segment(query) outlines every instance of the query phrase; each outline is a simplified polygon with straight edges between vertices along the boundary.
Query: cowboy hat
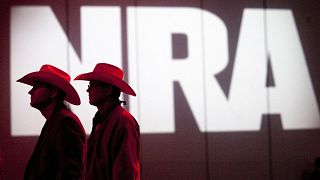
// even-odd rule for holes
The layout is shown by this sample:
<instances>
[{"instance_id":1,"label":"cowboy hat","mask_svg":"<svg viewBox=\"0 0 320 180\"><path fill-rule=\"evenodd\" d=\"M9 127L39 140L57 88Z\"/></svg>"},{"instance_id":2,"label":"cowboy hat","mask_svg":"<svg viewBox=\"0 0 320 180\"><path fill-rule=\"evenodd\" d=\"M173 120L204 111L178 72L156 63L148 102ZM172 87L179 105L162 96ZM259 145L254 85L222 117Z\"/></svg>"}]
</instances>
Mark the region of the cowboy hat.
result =
<instances>
[{"instance_id":1,"label":"cowboy hat","mask_svg":"<svg viewBox=\"0 0 320 180\"><path fill-rule=\"evenodd\" d=\"M118 88L124 93L134 96L136 96L136 94L132 88L123 80L124 76L124 72L119 68L113 65L105 63L98 63L95 67L93 71L88 73L78 75L75 79L76 80L98 81L99 81L110 84Z\"/></svg>"},{"instance_id":2,"label":"cowboy hat","mask_svg":"<svg viewBox=\"0 0 320 180\"><path fill-rule=\"evenodd\" d=\"M39 81L47 83L52 85L58 88L63 91L66 95L65 100L72 104L77 105L81 104L80 99L78 94L76 91L70 83L70 76L65 72L51 65L46 64L41 67L39 71L29 73L16 81L19 82L29 85L33 86L36 81Z\"/></svg>"}]
</instances>

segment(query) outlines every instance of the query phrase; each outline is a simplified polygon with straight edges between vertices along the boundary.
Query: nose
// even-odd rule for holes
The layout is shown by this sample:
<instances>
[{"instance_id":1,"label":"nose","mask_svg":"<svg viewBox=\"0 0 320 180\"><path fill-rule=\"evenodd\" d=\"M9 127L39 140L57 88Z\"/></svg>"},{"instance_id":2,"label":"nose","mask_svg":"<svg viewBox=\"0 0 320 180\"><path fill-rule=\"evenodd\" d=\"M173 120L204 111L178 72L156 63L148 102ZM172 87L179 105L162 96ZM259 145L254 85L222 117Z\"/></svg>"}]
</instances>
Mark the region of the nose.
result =
<instances>
[{"instance_id":1,"label":"nose","mask_svg":"<svg viewBox=\"0 0 320 180\"><path fill-rule=\"evenodd\" d=\"M32 95L34 91L34 87L32 87L32 89L27 93L31 95Z\"/></svg>"},{"instance_id":2,"label":"nose","mask_svg":"<svg viewBox=\"0 0 320 180\"><path fill-rule=\"evenodd\" d=\"M86 91L89 93L91 89L89 85Z\"/></svg>"}]
</instances>

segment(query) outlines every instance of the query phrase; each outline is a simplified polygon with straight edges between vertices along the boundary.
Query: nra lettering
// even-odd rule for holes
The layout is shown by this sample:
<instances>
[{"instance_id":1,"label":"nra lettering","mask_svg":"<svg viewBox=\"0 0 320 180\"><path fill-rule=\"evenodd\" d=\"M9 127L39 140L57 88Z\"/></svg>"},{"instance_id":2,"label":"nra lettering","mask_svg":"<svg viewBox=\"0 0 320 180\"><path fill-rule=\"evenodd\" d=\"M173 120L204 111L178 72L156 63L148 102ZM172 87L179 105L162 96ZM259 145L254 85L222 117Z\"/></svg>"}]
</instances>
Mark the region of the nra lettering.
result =
<instances>
[{"instance_id":1,"label":"nra lettering","mask_svg":"<svg viewBox=\"0 0 320 180\"><path fill-rule=\"evenodd\" d=\"M215 76L226 68L229 62L229 49L227 28L222 19L211 12L195 8L169 7L127 7L128 75L129 83L135 90L138 96L129 98L130 110L139 121L142 133L175 133L173 83L179 82L199 128L203 132L256 131L260 129L262 114L281 114L284 130L319 128L319 110L309 74L303 49L292 12L288 9L245 9L243 12L231 82L228 97L224 93ZM11 120L12 136L38 135L44 122L38 112L29 107L28 87L15 84L16 79L29 72L34 71L42 64L50 63L69 72L72 77L91 70L95 64L103 60L121 67L122 63L122 55L121 18L120 7L112 6L81 6L81 60L70 43L64 31L49 6L16 6L11 8L10 44L11 80ZM91 119L96 109L87 103L86 83L73 82L81 97L82 104L78 107L71 106L81 119L88 133L90 132ZM172 34L182 34L186 39L187 55L176 61L172 56ZM271 87L266 86L268 62L271 66L275 85Z\"/></svg>"}]
</instances>

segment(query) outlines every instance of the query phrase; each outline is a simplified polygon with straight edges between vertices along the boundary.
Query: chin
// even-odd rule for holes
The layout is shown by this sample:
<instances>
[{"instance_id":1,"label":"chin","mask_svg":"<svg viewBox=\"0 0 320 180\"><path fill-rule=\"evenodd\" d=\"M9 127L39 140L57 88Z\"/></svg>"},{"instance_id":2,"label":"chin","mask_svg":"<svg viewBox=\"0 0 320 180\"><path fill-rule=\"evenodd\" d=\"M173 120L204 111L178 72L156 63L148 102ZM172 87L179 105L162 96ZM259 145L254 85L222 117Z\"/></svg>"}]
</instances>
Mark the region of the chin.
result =
<instances>
[{"instance_id":1,"label":"chin","mask_svg":"<svg viewBox=\"0 0 320 180\"><path fill-rule=\"evenodd\" d=\"M50 102L48 101L31 101L30 104L30 106L39 110L49 105Z\"/></svg>"},{"instance_id":2,"label":"chin","mask_svg":"<svg viewBox=\"0 0 320 180\"><path fill-rule=\"evenodd\" d=\"M31 98L30 105L31 107L39 109L37 107L41 106L39 105L41 104L34 99L32 100Z\"/></svg>"},{"instance_id":3,"label":"chin","mask_svg":"<svg viewBox=\"0 0 320 180\"><path fill-rule=\"evenodd\" d=\"M94 101L90 100L89 99L89 104L93 105L94 107L96 104Z\"/></svg>"},{"instance_id":4,"label":"chin","mask_svg":"<svg viewBox=\"0 0 320 180\"><path fill-rule=\"evenodd\" d=\"M35 102L31 101L30 102L30 106L34 107L35 106Z\"/></svg>"},{"instance_id":5,"label":"chin","mask_svg":"<svg viewBox=\"0 0 320 180\"><path fill-rule=\"evenodd\" d=\"M39 109L40 106L38 104L30 102L30 106L34 108Z\"/></svg>"}]
</instances>

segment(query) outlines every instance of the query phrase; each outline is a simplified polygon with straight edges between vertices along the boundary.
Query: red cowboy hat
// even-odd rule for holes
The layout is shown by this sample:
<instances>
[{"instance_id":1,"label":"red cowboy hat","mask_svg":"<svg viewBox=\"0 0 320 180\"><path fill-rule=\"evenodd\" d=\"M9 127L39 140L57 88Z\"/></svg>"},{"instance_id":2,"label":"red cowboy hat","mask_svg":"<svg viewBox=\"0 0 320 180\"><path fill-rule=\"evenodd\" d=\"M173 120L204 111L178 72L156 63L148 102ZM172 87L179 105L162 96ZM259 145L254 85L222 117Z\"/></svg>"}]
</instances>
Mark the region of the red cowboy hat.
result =
<instances>
[{"instance_id":1,"label":"red cowboy hat","mask_svg":"<svg viewBox=\"0 0 320 180\"><path fill-rule=\"evenodd\" d=\"M95 67L93 71L88 73L78 75L75 79L76 80L99 81L107 83L112 85L118 88L123 92L130 95L135 96L136 96L136 94L132 88L123 80L124 76L124 72L119 68L113 65L105 63L98 63Z\"/></svg>"},{"instance_id":2,"label":"red cowboy hat","mask_svg":"<svg viewBox=\"0 0 320 180\"><path fill-rule=\"evenodd\" d=\"M19 82L33 86L36 81L39 81L47 83L52 85L58 88L63 91L66 95L65 100L72 104L76 105L80 105L80 99L78 94L71 84L70 83L70 76L65 72L51 65L46 64L42 66L40 70L35 72L30 73L21 78L16 81Z\"/></svg>"}]
</instances>

